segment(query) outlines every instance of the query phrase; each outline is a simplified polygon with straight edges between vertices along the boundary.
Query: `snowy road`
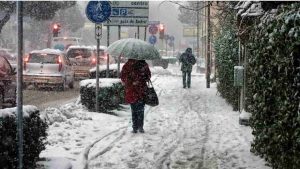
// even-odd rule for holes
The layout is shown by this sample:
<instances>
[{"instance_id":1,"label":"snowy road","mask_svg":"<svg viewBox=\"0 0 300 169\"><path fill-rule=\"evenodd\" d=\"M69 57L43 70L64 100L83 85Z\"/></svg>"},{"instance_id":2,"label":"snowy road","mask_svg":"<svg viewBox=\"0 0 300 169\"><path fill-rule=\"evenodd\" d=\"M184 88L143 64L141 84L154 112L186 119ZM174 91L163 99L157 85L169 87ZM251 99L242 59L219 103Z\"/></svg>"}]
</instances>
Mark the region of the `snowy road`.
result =
<instances>
[{"instance_id":1,"label":"snowy road","mask_svg":"<svg viewBox=\"0 0 300 169\"><path fill-rule=\"evenodd\" d=\"M215 84L211 84L210 90L206 88L204 75L193 73L192 80L192 88L188 89L182 89L181 74L178 67L174 66L170 66L167 71L156 67L151 69L153 76L152 80L159 95L160 105L156 107L152 107L146 106L145 115L145 124L144 128L147 133L141 134L142 133L135 134L131 133L131 117L130 108L127 106L123 109L115 112L121 116L114 116L101 113L97 113L89 112L79 104L75 102L58 108L49 108L44 111L51 122L48 133L49 135L47 139L48 143L46 150L41 153L40 157L50 160L50 162L43 162L39 163L54 169L76 168L77 169L200 169L269 169L264 165L265 161L250 153L250 146L252 137L250 128L238 124L239 113L233 111L217 93Z\"/></svg>"},{"instance_id":2,"label":"snowy road","mask_svg":"<svg viewBox=\"0 0 300 169\"><path fill-rule=\"evenodd\" d=\"M86 155L87 164L84 168L119 169L137 168L144 169L166 169L171 168L186 169L190 168L229 169L237 168L242 169L257 168L262 169L267 167L261 166L264 162L250 153L251 129L238 125L238 113L233 111L217 94L214 84L211 89L206 89L204 75L192 76L192 89L182 89L181 76L171 75L159 75L154 78L154 85L159 94L160 104L158 107L147 107L145 114L145 134L131 134L131 124L122 127L110 133L94 143Z\"/></svg>"}]
</instances>

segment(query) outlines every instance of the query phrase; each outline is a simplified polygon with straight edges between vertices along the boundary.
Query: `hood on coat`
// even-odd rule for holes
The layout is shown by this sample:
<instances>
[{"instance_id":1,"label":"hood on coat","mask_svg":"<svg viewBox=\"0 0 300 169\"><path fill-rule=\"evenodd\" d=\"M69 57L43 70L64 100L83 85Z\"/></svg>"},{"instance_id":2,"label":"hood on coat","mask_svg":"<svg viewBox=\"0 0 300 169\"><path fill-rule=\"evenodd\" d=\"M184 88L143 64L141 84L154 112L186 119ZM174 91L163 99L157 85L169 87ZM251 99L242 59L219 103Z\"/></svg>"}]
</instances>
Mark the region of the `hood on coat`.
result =
<instances>
[{"instance_id":1,"label":"hood on coat","mask_svg":"<svg viewBox=\"0 0 300 169\"><path fill-rule=\"evenodd\" d=\"M188 53L190 53L191 55L192 51L192 48L187 48L185 52Z\"/></svg>"}]
</instances>

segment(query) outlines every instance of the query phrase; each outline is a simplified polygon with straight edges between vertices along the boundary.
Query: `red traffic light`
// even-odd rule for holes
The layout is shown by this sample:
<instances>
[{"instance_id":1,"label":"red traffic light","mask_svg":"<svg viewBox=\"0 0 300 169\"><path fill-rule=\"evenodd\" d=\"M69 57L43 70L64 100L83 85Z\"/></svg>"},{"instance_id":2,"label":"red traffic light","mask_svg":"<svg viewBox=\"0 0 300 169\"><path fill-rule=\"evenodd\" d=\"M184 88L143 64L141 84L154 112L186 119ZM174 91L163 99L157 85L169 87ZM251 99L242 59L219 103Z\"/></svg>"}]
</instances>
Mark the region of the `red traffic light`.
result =
<instances>
[{"instance_id":1,"label":"red traffic light","mask_svg":"<svg viewBox=\"0 0 300 169\"><path fill-rule=\"evenodd\" d=\"M164 29L164 25L163 24L159 24L159 31L163 31Z\"/></svg>"},{"instance_id":2,"label":"red traffic light","mask_svg":"<svg viewBox=\"0 0 300 169\"><path fill-rule=\"evenodd\" d=\"M55 24L54 22L52 31L53 33L53 37L58 37L58 35L60 32L60 26L61 28L60 24L56 23Z\"/></svg>"},{"instance_id":3,"label":"red traffic light","mask_svg":"<svg viewBox=\"0 0 300 169\"><path fill-rule=\"evenodd\" d=\"M58 24L54 24L53 27L53 29L58 29L59 28Z\"/></svg>"}]
</instances>

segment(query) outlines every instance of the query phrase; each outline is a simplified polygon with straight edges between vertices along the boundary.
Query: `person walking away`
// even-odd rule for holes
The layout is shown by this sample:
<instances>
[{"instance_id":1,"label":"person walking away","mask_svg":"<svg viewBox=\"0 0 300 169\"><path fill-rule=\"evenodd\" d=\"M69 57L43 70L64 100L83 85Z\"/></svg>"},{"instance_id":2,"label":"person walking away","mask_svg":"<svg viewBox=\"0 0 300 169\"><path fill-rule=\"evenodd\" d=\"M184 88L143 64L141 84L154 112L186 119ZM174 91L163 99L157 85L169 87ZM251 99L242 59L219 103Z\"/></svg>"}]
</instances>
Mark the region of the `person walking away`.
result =
<instances>
[{"instance_id":1,"label":"person walking away","mask_svg":"<svg viewBox=\"0 0 300 169\"><path fill-rule=\"evenodd\" d=\"M183 80L183 88L187 88L186 87L190 88L191 86L191 77L192 67L196 62L195 56L192 54L192 50L191 48L187 48L185 52L179 57L179 62L181 62L181 68Z\"/></svg>"},{"instance_id":2,"label":"person walking away","mask_svg":"<svg viewBox=\"0 0 300 169\"><path fill-rule=\"evenodd\" d=\"M131 107L132 115L132 123L133 133L137 133L137 131L144 133L143 124L144 126L144 110L145 104L144 100L147 88L147 83L150 79L151 77L151 73L148 64L144 61L146 60L140 60L128 59L128 60L124 65L121 71L121 80L123 83L125 87L125 102L129 103Z\"/></svg>"}]
</instances>

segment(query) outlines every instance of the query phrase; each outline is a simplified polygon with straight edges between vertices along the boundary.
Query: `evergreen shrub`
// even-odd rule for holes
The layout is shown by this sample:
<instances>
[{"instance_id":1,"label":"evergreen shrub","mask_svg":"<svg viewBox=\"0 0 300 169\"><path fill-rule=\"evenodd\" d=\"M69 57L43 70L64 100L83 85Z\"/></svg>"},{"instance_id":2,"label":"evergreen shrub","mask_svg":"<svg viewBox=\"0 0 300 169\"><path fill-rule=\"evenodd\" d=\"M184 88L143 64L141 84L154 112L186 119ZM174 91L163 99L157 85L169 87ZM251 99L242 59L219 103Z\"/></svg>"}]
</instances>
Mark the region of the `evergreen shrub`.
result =
<instances>
[{"instance_id":1,"label":"evergreen shrub","mask_svg":"<svg viewBox=\"0 0 300 169\"><path fill-rule=\"evenodd\" d=\"M276 169L296 169L300 168L300 3L296 3L291 5L281 6L275 14L265 14L262 18L260 22L255 28L251 36L249 48L250 56L247 75L249 81L248 90L251 94L249 110L253 113L249 123L253 129L254 139L252 145L252 152L264 157L271 166Z\"/></svg>"},{"instance_id":2,"label":"evergreen shrub","mask_svg":"<svg viewBox=\"0 0 300 169\"><path fill-rule=\"evenodd\" d=\"M36 163L39 157L40 152L45 149L46 142L45 142L47 135L46 131L48 127L47 123L42 119L40 118L39 111L36 109L31 112L28 112L29 116L24 116L23 131L24 136L23 147L23 168L29 169L36 167ZM17 129L17 120L15 115L1 115L0 118L0 165L2 169L16 169L18 165L18 152ZM0 113L7 113L4 108ZM13 114L17 114L14 111Z\"/></svg>"},{"instance_id":3,"label":"evergreen shrub","mask_svg":"<svg viewBox=\"0 0 300 169\"><path fill-rule=\"evenodd\" d=\"M238 31L232 26L235 25L234 18L234 13L230 13L226 19L226 21L222 24L221 29L215 40L214 44L216 60L217 74L219 81L217 88L221 95L228 103L232 105L234 110L238 110L238 100L239 92L238 88L233 86L234 82L234 66L238 65L238 40L235 34Z\"/></svg>"},{"instance_id":4,"label":"evergreen shrub","mask_svg":"<svg viewBox=\"0 0 300 169\"><path fill-rule=\"evenodd\" d=\"M126 103L125 102L124 95L125 91L124 90L124 86L120 82L118 83L114 83L112 86L108 87L101 87L99 88L99 92L97 100L99 103L99 110L105 113L109 113L111 110L115 109L120 108L120 104ZM87 85L85 86L81 86L80 89L81 103L85 106L91 111L95 111L96 98L95 95L95 86L91 85Z\"/></svg>"}]
</instances>

